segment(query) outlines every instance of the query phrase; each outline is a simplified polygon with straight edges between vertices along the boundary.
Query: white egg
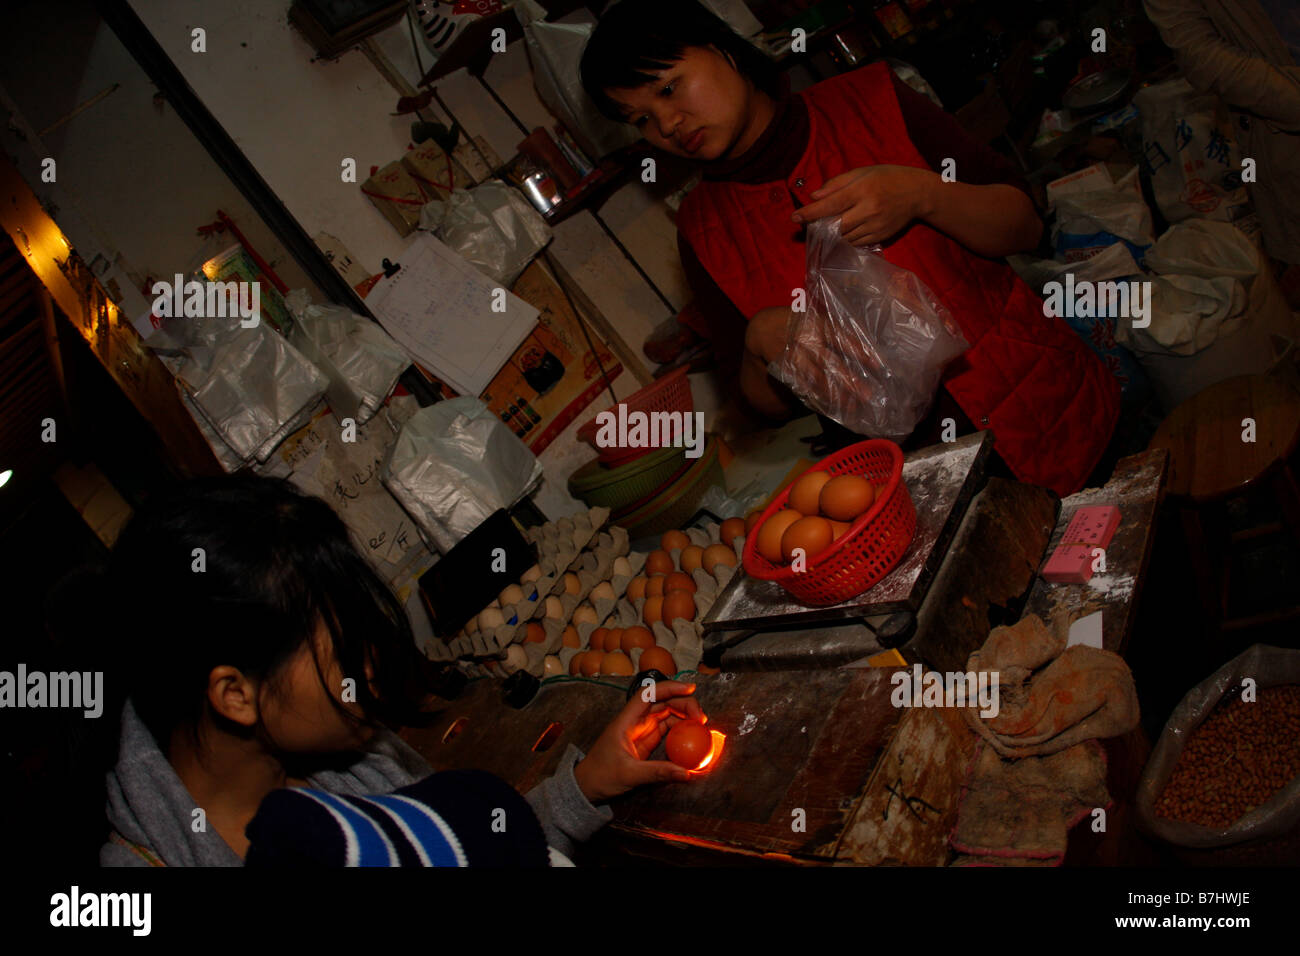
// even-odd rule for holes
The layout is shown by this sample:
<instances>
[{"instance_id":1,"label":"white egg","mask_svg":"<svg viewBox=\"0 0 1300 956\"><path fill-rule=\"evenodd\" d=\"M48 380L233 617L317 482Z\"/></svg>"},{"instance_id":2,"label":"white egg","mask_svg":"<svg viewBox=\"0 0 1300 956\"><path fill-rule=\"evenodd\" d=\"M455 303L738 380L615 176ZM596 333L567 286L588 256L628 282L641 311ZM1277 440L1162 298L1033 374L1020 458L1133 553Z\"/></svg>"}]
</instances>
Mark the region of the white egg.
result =
<instances>
[{"instance_id":1,"label":"white egg","mask_svg":"<svg viewBox=\"0 0 1300 956\"><path fill-rule=\"evenodd\" d=\"M579 624L586 622L594 625L598 622L598 617L594 608L584 603L575 609L572 620L575 627Z\"/></svg>"},{"instance_id":2,"label":"white egg","mask_svg":"<svg viewBox=\"0 0 1300 956\"><path fill-rule=\"evenodd\" d=\"M545 617L559 620L563 618L563 608L559 598L552 595L546 598L546 606Z\"/></svg>"},{"instance_id":3,"label":"white egg","mask_svg":"<svg viewBox=\"0 0 1300 956\"><path fill-rule=\"evenodd\" d=\"M482 611L478 617L478 622L480 629L487 632L491 632L504 623L504 617L500 609L490 606Z\"/></svg>"},{"instance_id":4,"label":"white egg","mask_svg":"<svg viewBox=\"0 0 1300 956\"><path fill-rule=\"evenodd\" d=\"M522 646L515 644L508 648L504 666L507 672L513 673L527 665L527 655Z\"/></svg>"},{"instance_id":5,"label":"white egg","mask_svg":"<svg viewBox=\"0 0 1300 956\"><path fill-rule=\"evenodd\" d=\"M523 592L519 585L512 584L503 589L499 596L499 600L502 606L513 605L520 603L523 599Z\"/></svg>"},{"instance_id":6,"label":"white egg","mask_svg":"<svg viewBox=\"0 0 1300 956\"><path fill-rule=\"evenodd\" d=\"M613 574L630 577L633 573L631 565L626 557L620 556L613 563Z\"/></svg>"},{"instance_id":7,"label":"white egg","mask_svg":"<svg viewBox=\"0 0 1300 956\"><path fill-rule=\"evenodd\" d=\"M542 573L539 565L534 565L522 574L521 583L530 583L536 581L541 577Z\"/></svg>"},{"instance_id":8,"label":"white egg","mask_svg":"<svg viewBox=\"0 0 1300 956\"><path fill-rule=\"evenodd\" d=\"M613 600L616 598L612 585L607 581L603 581L596 585L591 592L591 600L603 598Z\"/></svg>"},{"instance_id":9,"label":"white egg","mask_svg":"<svg viewBox=\"0 0 1300 956\"><path fill-rule=\"evenodd\" d=\"M544 667L544 677L561 676L567 673L563 665L558 657L553 655L547 655L544 659L543 663Z\"/></svg>"},{"instance_id":10,"label":"white egg","mask_svg":"<svg viewBox=\"0 0 1300 956\"><path fill-rule=\"evenodd\" d=\"M465 626L464 631L467 635L472 635L479 632L479 626L478 617L476 616L469 619Z\"/></svg>"}]
</instances>

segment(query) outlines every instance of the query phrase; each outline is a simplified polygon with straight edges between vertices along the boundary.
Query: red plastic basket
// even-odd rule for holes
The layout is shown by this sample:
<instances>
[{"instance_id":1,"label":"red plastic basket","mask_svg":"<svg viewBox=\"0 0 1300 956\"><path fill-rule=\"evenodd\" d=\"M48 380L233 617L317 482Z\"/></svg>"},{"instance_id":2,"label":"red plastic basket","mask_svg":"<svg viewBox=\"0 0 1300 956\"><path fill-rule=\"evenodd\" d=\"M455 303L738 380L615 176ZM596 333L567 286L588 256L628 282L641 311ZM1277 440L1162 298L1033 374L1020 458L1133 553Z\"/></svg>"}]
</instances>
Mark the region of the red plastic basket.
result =
<instances>
[{"instance_id":1,"label":"red plastic basket","mask_svg":"<svg viewBox=\"0 0 1300 956\"><path fill-rule=\"evenodd\" d=\"M849 530L824 551L806 561L806 570L795 572L791 566L774 564L758 553L755 546L763 524L785 506L792 486L786 488L764 511L758 524L746 538L742 563L749 576L778 583L801 603L812 606L827 606L845 602L872 587L897 565L910 546L916 530L916 509L902 477L903 453L896 443L875 438L849 446L813 466L809 471L826 471L835 476L846 474L860 475L875 484L886 482L871 508L853 522Z\"/></svg>"},{"instance_id":2,"label":"red plastic basket","mask_svg":"<svg viewBox=\"0 0 1300 956\"><path fill-rule=\"evenodd\" d=\"M681 411L684 415L693 413L693 398L687 373L689 367L681 366L628 397L622 404L626 405L628 414L638 411L649 413ZM577 436L595 450L601 462L612 467L632 461L654 450L652 446L631 448L599 446L596 441L599 430L597 416L579 428ZM612 406L605 410L617 414L617 406Z\"/></svg>"}]
</instances>

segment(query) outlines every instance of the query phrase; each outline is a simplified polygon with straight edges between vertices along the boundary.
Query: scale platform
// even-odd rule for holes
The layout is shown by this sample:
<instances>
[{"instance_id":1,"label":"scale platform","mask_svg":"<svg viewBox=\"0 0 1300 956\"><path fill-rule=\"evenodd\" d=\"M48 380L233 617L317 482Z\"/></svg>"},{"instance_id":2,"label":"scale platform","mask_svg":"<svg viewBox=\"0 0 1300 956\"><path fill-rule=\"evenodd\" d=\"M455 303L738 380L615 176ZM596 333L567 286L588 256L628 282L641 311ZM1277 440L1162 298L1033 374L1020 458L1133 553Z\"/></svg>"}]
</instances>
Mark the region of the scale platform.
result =
<instances>
[{"instance_id":1,"label":"scale platform","mask_svg":"<svg viewBox=\"0 0 1300 956\"><path fill-rule=\"evenodd\" d=\"M752 666L761 666L761 646L779 644L787 659L795 642L805 644L813 663L821 657L816 648L826 644L884 648L901 646L915 630L915 618L972 498L982 486L993 442L990 433L978 431L949 443L941 443L906 454L902 474L917 511L917 530L911 545L898 565L872 588L841 604L825 607L809 607L797 602L777 583L751 578L741 570L730 581L703 620L705 662L716 666L725 651L731 660L753 658ZM749 642L742 652L736 645Z\"/></svg>"}]
</instances>

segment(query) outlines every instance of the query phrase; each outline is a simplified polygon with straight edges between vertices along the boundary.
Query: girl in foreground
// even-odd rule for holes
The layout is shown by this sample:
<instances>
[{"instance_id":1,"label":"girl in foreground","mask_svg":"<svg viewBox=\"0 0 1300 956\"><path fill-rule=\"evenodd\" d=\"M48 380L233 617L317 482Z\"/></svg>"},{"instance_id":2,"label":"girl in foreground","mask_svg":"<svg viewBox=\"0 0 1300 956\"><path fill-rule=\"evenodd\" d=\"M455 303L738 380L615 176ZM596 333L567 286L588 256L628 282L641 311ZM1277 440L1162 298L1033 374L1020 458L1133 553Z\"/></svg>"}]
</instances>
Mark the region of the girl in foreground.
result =
<instances>
[{"instance_id":1,"label":"girl in foreground","mask_svg":"<svg viewBox=\"0 0 1300 956\"><path fill-rule=\"evenodd\" d=\"M1078 490L1100 462L1119 414L1119 384L1082 339L1059 317L1045 316L1042 302L1000 257L1036 247L1043 227L1018 175L992 151L971 140L950 116L896 80L887 66L878 62L826 80L794 96L785 92L768 60L694 0L621 0L603 13L580 63L584 88L607 117L634 124L653 147L699 164L704 180L683 201L677 217L682 263L704 313L711 317L715 346L730 336L743 351L739 372L742 392L757 410L777 419L793 412L788 392L767 374L768 363L783 353L793 290L805 286L804 222L840 216L842 237L857 246L884 243L883 258L918 275L951 312L971 347L947 368L932 418L953 417L959 433L976 428L993 430L996 450L1016 477L1066 495ZM956 182L940 179L946 160L953 160Z\"/></svg>"},{"instance_id":2,"label":"girl in foreground","mask_svg":"<svg viewBox=\"0 0 1300 956\"><path fill-rule=\"evenodd\" d=\"M678 719L701 717L691 685L660 683L654 705L636 695L585 755L570 744L555 775L521 798L487 774L437 774L386 726L412 718L419 704L421 664L404 609L350 542L345 526L325 502L299 493L285 480L232 475L185 483L151 501L126 527L115 548L107 585L117 593L148 589L118 641L130 690L122 715L119 759L108 779L109 840L100 853L104 866L188 865L239 866L250 852L249 824L257 814L263 862L319 862L336 859L331 846L301 846L301 840L338 841L341 858L356 863L355 833L372 832L379 844L398 844L392 810L421 805L420 819L435 821L433 842L445 845L445 858L417 845L390 858L515 865L562 861L613 815L595 805L646 782L689 779L684 770L669 762L644 760ZM493 809L518 810L508 841L490 840ZM321 807L326 829L310 830L308 807ZM401 789L410 796L387 801L356 800ZM368 807L381 822L362 820Z\"/></svg>"}]
</instances>

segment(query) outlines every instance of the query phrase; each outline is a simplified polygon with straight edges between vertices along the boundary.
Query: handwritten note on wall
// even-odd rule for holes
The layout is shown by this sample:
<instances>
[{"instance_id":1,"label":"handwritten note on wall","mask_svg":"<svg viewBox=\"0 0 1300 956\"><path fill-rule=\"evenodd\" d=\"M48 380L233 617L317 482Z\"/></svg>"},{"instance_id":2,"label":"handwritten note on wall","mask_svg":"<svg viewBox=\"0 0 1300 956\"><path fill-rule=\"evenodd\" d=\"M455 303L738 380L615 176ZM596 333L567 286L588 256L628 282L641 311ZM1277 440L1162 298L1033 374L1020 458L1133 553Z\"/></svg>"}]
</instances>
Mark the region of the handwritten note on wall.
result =
<instances>
[{"instance_id":1,"label":"handwritten note on wall","mask_svg":"<svg viewBox=\"0 0 1300 956\"><path fill-rule=\"evenodd\" d=\"M463 395L478 396L536 325L538 310L498 285L427 232L419 235L403 254L398 273L377 282L366 301L385 329L420 363Z\"/></svg>"}]
</instances>

